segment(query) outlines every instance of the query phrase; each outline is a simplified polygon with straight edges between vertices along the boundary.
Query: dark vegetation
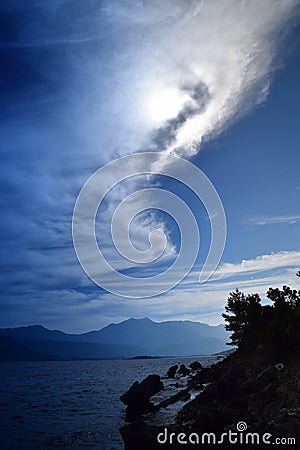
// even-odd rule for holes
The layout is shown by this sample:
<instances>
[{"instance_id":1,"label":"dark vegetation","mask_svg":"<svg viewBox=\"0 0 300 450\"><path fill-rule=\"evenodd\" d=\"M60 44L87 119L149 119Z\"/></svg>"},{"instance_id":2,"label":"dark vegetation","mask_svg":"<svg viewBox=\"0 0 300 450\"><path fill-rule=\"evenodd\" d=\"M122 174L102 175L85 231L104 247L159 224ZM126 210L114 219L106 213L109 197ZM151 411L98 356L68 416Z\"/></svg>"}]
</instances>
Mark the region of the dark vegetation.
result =
<instances>
[{"instance_id":1,"label":"dark vegetation","mask_svg":"<svg viewBox=\"0 0 300 450\"><path fill-rule=\"evenodd\" d=\"M223 316L226 322L226 330L232 332L230 345L237 345L241 353L251 355L255 349L255 357L259 363L260 361L269 362L292 362L297 363L299 357L300 341L300 291L294 290L287 286L283 286L281 290L277 288L270 288L267 293L267 297L274 303L262 306L260 297L256 294L246 295L239 291L238 289L230 293ZM296 274L300 277L300 271Z\"/></svg>"}]
</instances>

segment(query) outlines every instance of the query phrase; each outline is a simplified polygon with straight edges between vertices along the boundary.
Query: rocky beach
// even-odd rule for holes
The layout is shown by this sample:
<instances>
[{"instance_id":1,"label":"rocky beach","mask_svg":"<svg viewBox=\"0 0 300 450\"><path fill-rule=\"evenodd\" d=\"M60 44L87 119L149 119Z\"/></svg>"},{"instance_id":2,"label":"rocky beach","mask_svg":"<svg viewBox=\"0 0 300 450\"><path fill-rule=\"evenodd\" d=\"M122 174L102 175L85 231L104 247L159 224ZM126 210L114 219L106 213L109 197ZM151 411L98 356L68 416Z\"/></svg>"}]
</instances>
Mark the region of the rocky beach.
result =
<instances>
[{"instance_id":1,"label":"rocky beach","mask_svg":"<svg viewBox=\"0 0 300 450\"><path fill-rule=\"evenodd\" d=\"M281 448L285 447L298 449L300 441L300 390L299 367L296 363L290 364L279 363L262 365L253 362L238 350L210 367L203 367L195 365L195 369L186 368L189 372L185 389L178 389L177 393L159 404L152 404L149 397L162 388L163 383L158 375L151 375L140 384L135 384L125 395L127 402L127 415L128 423L122 427L120 431L125 444L125 450L167 448L195 448L198 444L203 448L211 448L214 443L224 449L231 448L233 444L238 448L262 448L275 442ZM152 425L149 410L153 412L182 400L189 400L194 392L201 392L179 410L175 420L172 424ZM176 380L180 380L184 375L180 376L179 368L172 367L168 373ZM124 402L124 396L120 397Z\"/></svg>"}]
</instances>

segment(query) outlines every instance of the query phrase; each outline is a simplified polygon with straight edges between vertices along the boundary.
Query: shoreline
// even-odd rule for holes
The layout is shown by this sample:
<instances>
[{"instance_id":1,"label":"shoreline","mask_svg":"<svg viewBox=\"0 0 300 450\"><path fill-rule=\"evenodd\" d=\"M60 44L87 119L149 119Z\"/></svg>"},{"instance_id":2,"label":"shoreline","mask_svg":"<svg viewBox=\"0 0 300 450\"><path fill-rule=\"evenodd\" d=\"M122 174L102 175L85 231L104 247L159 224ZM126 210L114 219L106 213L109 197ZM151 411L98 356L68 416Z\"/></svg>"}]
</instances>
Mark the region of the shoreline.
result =
<instances>
[{"instance_id":1,"label":"shoreline","mask_svg":"<svg viewBox=\"0 0 300 450\"><path fill-rule=\"evenodd\" d=\"M186 448L195 448L196 442L189 442L188 437L192 435L201 444L201 448L212 448L212 443L200 442L203 435L211 433L211 440L214 434L219 437L219 447L223 449L232 448L233 443L227 442L225 438L220 442L221 434L236 433L236 438L243 439L243 431L246 438L255 440L248 445L240 442L240 448L263 448L277 439L295 439L295 445L291 440L287 448L299 449L300 439L300 389L299 368L289 364L275 363L264 364L254 363L237 350L222 360L217 362L209 367L205 367L188 377L186 390L189 394L193 391L200 391L193 399L189 399L179 410L174 421L170 424L151 424L151 415L153 411L148 413L148 418L143 414L138 415L135 419L119 429L125 445L125 450L132 450L139 448L151 450L169 448L173 449ZM264 442L263 439L272 439L272 442ZM237 429L238 426L244 426L244 430ZM259 435L252 436L251 433Z\"/></svg>"}]
</instances>

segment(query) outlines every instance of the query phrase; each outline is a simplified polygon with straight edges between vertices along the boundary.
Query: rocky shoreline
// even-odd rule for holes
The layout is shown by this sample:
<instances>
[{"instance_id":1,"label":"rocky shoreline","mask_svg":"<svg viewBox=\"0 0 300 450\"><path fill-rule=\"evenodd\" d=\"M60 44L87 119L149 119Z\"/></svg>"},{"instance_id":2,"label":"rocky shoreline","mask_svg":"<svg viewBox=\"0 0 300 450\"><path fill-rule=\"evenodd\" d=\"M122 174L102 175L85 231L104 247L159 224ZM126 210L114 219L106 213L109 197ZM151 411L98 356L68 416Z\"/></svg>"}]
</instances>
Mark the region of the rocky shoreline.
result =
<instances>
[{"instance_id":1,"label":"rocky shoreline","mask_svg":"<svg viewBox=\"0 0 300 450\"><path fill-rule=\"evenodd\" d=\"M217 448L230 449L234 444L236 448L246 449L263 448L273 443L279 448L300 449L300 389L299 366L292 364L273 363L265 364L250 360L238 350L225 359L207 368L195 364L193 369L184 367L170 368L168 372L168 378L180 377L179 370L187 380L186 387L158 404L151 403L151 397L164 387L159 375L151 375L141 383L136 382L121 398L127 406L127 423L120 430L125 446L125 450L169 448L173 449L186 448L213 448L215 443ZM180 401L188 401L191 397L191 392L200 392L195 398L187 402L179 411L173 423L166 425L153 425L150 421L145 419L146 415Z\"/></svg>"}]
</instances>

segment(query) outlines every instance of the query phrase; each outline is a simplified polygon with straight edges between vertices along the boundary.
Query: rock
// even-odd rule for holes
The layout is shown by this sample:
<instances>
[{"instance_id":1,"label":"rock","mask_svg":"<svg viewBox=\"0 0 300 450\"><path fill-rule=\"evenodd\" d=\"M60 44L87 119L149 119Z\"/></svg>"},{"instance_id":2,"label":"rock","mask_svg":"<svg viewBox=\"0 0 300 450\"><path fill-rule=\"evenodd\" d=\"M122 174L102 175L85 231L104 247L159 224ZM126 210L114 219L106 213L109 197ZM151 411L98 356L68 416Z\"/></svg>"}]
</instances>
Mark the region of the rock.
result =
<instances>
[{"instance_id":1,"label":"rock","mask_svg":"<svg viewBox=\"0 0 300 450\"><path fill-rule=\"evenodd\" d=\"M156 438L159 432L163 431L162 427L149 426L144 423L146 422L139 420L120 428L120 433L124 442L125 446L125 450L134 450L138 449L149 450L153 450L160 447L158 443Z\"/></svg>"},{"instance_id":2,"label":"rock","mask_svg":"<svg viewBox=\"0 0 300 450\"><path fill-rule=\"evenodd\" d=\"M282 408L276 416L272 419L268 425L268 432L273 433L278 436L290 438L293 437L295 440L295 442L299 442L300 436L300 408L294 408L296 409L288 408ZM290 445L290 448L295 448L294 446Z\"/></svg>"},{"instance_id":3,"label":"rock","mask_svg":"<svg viewBox=\"0 0 300 450\"><path fill-rule=\"evenodd\" d=\"M150 425L140 420L125 426L120 429L120 432L125 445L124 449L127 450L171 450L194 449L196 445L183 445L178 441L177 436L180 438L181 431L172 425L168 426L160 426Z\"/></svg>"},{"instance_id":4,"label":"rock","mask_svg":"<svg viewBox=\"0 0 300 450\"><path fill-rule=\"evenodd\" d=\"M128 391L123 394L119 399L131 409L137 411L143 411L147 409L151 406L150 402L150 398L155 394L164 388L164 386L161 380L159 375L152 375L147 376L141 383L135 381Z\"/></svg>"},{"instance_id":5,"label":"rock","mask_svg":"<svg viewBox=\"0 0 300 450\"><path fill-rule=\"evenodd\" d=\"M167 372L167 377L170 378L174 378L175 375L177 371L178 367L178 365L174 365L170 367Z\"/></svg>"},{"instance_id":6,"label":"rock","mask_svg":"<svg viewBox=\"0 0 300 450\"><path fill-rule=\"evenodd\" d=\"M191 397L191 396L187 389L183 389L176 394L164 400L158 405L160 407L158 408L166 407L177 402L178 401L186 401L190 399Z\"/></svg>"},{"instance_id":7,"label":"rock","mask_svg":"<svg viewBox=\"0 0 300 450\"><path fill-rule=\"evenodd\" d=\"M266 367L259 373L258 374L256 378L256 382L257 386L264 386L269 383L275 382L275 381L277 378L278 377L276 368L274 367Z\"/></svg>"},{"instance_id":8,"label":"rock","mask_svg":"<svg viewBox=\"0 0 300 450\"><path fill-rule=\"evenodd\" d=\"M184 376L188 375L190 372L190 370L183 364L181 364L179 369L178 372L180 374Z\"/></svg>"},{"instance_id":9,"label":"rock","mask_svg":"<svg viewBox=\"0 0 300 450\"><path fill-rule=\"evenodd\" d=\"M199 370L203 368L203 366L200 362L196 361L192 362L189 366L193 371Z\"/></svg>"}]
</instances>

